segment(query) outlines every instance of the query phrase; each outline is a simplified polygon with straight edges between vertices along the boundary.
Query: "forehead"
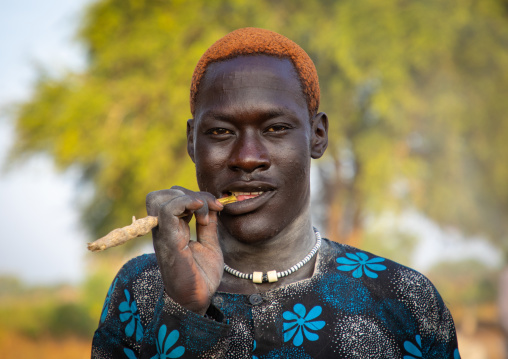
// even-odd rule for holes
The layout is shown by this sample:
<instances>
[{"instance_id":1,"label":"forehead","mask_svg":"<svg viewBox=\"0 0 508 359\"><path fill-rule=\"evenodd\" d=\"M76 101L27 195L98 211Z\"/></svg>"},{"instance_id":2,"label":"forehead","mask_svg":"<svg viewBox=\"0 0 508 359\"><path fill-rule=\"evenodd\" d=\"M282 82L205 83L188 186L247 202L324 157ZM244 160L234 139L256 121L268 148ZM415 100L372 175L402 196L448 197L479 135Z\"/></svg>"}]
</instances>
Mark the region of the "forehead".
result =
<instances>
[{"instance_id":1,"label":"forehead","mask_svg":"<svg viewBox=\"0 0 508 359\"><path fill-rule=\"evenodd\" d=\"M229 106L246 109L260 109L265 106L307 110L307 103L294 67L290 60L277 58L265 55L249 55L235 58L215 63L209 65L201 82L196 101L196 118L203 111L218 107Z\"/></svg>"}]
</instances>

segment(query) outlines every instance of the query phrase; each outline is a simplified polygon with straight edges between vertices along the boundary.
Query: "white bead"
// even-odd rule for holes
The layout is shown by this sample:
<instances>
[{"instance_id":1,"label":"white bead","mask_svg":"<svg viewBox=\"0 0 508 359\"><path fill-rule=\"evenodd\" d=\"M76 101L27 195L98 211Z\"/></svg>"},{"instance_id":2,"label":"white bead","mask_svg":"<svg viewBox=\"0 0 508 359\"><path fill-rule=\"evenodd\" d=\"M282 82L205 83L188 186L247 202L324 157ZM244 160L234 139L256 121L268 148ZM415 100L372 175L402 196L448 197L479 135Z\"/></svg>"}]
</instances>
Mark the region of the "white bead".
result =
<instances>
[{"instance_id":1,"label":"white bead","mask_svg":"<svg viewBox=\"0 0 508 359\"><path fill-rule=\"evenodd\" d=\"M274 270L267 272L268 282L274 282L278 281L277 272Z\"/></svg>"},{"instance_id":2,"label":"white bead","mask_svg":"<svg viewBox=\"0 0 508 359\"><path fill-rule=\"evenodd\" d=\"M271 283L270 277L276 279L272 281L277 281L277 278L285 277L293 273L298 270L308 262L309 262L319 249L321 245L321 236L319 232L314 228L316 239L316 243L309 254L301 261L293 266L289 269L283 272L271 271L267 273L267 277ZM254 283L263 283L263 272L255 272L251 274L244 273L237 270L233 269L224 263L224 270L230 274L244 279L252 279ZM273 272L275 274L269 274Z\"/></svg>"},{"instance_id":3,"label":"white bead","mask_svg":"<svg viewBox=\"0 0 508 359\"><path fill-rule=\"evenodd\" d=\"M263 273L261 272L253 272L253 279L252 279L254 283L262 283L263 281Z\"/></svg>"}]
</instances>

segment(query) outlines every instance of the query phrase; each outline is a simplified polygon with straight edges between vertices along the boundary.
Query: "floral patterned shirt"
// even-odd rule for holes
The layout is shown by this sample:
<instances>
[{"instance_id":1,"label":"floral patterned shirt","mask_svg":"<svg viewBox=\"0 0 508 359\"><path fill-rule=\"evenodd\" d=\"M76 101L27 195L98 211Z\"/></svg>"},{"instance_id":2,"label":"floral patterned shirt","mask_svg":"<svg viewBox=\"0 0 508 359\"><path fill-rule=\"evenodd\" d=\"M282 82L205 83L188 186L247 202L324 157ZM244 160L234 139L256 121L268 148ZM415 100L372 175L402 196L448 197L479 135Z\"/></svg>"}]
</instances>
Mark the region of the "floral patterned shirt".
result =
<instances>
[{"instance_id":1,"label":"floral patterned shirt","mask_svg":"<svg viewBox=\"0 0 508 359\"><path fill-rule=\"evenodd\" d=\"M200 316L181 307L164 293L162 280L154 254L140 256L128 262L113 281L106 298L99 325L93 339L92 358L148 358L152 359L175 358L238 358L261 359L290 358L296 359L313 358L401 358L405 359L460 358L452 317L434 286L420 273L391 261L345 245L324 240L317 256L313 277L266 292L248 295L217 292L214 296L207 316Z\"/></svg>"}]
</instances>

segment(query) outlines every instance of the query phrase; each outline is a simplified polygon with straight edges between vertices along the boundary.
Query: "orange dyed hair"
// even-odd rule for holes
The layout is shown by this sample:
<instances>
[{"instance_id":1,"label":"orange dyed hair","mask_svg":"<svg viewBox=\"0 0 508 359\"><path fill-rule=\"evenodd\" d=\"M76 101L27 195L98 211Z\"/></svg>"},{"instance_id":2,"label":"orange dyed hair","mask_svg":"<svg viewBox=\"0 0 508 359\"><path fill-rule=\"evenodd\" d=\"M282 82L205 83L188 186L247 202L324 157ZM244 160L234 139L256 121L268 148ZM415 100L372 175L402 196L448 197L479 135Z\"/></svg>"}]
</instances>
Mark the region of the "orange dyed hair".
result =
<instances>
[{"instance_id":1,"label":"orange dyed hair","mask_svg":"<svg viewBox=\"0 0 508 359\"><path fill-rule=\"evenodd\" d=\"M240 56L260 54L289 59L293 64L300 81L302 90L306 99L309 112L311 117L316 114L319 106L320 92L318 77L314 64L308 55L299 45L285 37L277 33L268 30L248 27L235 30L217 41L205 52L197 64L193 74L190 92L190 102L191 112L194 117L195 113L195 105L200 83L204 76L208 65Z\"/></svg>"}]
</instances>

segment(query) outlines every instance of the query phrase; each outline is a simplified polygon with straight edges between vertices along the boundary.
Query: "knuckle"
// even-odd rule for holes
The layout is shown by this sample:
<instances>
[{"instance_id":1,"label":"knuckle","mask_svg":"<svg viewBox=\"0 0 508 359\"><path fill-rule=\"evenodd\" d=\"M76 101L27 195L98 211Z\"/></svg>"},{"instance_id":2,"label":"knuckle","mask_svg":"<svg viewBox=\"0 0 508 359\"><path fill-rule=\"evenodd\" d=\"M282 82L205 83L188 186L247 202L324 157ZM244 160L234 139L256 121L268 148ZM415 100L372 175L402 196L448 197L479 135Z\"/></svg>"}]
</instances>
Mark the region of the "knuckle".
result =
<instances>
[{"instance_id":1,"label":"knuckle","mask_svg":"<svg viewBox=\"0 0 508 359\"><path fill-rule=\"evenodd\" d=\"M147 205L152 203L157 196L157 192L159 191L153 191L149 193L148 193L146 197L146 201Z\"/></svg>"},{"instance_id":2,"label":"knuckle","mask_svg":"<svg viewBox=\"0 0 508 359\"><path fill-rule=\"evenodd\" d=\"M184 193L188 192L188 190L180 186L173 186L169 189L172 191L174 191L180 193Z\"/></svg>"},{"instance_id":3,"label":"knuckle","mask_svg":"<svg viewBox=\"0 0 508 359\"><path fill-rule=\"evenodd\" d=\"M180 189L172 187L168 192L170 194L170 198L173 199L179 197L185 196L188 193L186 193Z\"/></svg>"},{"instance_id":4,"label":"knuckle","mask_svg":"<svg viewBox=\"0 0 508 359\"><path fill-rule=\"evenodd\" d=\"M166 216L172 214L172 209L170 205L169 206L170 202L169 202L160 206L159 211L159 215Z\"/></svg>"},{"instance_id":5,"label":"knuckle","mask_svg":"<svg viewBox=\"0 0 508 359\"><path fill-rule=\"evenodd\" d=\"M209 210L208 205L206 201L204 201L202 207L196 210L198 211L195 211L201 215L205 215L208 214Z\"/></svg>"},{"instance_id":6,"label":"knuckle","mask_svg":"<svg viewBox=\"0 0 508 359\"><path fill-rule=\"evenodd\" d=\"M157 190L152 192L148 193L146 197L146 205L147 213L152 215L155 210L155 203L157 203L157 199L159 195Z\"/></svg>"},{"instance_id":7,"label":"knuckle","mask_svg":"<svg viewBox=\"0 0 508 359\"><path fill-rule=\"evenodd\" d=\"M206 201L215 201L216 198L211 193L207 192L198 192L200 197L204 199L206 203Z\"/></svg>"}]
</instances>

